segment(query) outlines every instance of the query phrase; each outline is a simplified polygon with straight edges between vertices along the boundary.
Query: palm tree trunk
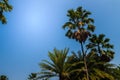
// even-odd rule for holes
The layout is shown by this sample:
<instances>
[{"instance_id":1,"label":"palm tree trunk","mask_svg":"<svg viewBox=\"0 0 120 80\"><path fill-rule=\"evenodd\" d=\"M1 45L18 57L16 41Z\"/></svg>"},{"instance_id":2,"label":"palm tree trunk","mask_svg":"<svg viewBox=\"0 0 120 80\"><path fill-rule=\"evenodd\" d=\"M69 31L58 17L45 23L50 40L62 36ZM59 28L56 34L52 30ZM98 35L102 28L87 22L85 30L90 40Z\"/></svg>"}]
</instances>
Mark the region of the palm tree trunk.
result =
<instances>
[{"instance_id":1,"label":"palm tree trunk","mask_svg":"<svg viewBox=\"0 0 120 80\"><path fill-rule=\"evenodd\" d=\"M87 69L86 59L86 55L84 58L84 62L86 74L87 80L89 80L88 67Z\"/></svg>"},{"instance_id":2,"label":"palm tree trunk","mask_svg":"<svg viewBox=\"0 0 120 80\"><path fill-rule=\"evenodd\" d=\"M85 69L87 80L89 80L88 67L87 66L86 57L86 53L84 51L83 44L84 43L80 42L83 55L83 58Z\"/></svg>"},{"instance_id":3,"label":"palm tree trunk","mask_svg":"<svg viewBox=\"0 0 120 80\"><path fill-rule=\"evenodd\" d=\"M59 80L63 80L63 78L61 74L59 74Z\"/></svg>"}]
</instances>

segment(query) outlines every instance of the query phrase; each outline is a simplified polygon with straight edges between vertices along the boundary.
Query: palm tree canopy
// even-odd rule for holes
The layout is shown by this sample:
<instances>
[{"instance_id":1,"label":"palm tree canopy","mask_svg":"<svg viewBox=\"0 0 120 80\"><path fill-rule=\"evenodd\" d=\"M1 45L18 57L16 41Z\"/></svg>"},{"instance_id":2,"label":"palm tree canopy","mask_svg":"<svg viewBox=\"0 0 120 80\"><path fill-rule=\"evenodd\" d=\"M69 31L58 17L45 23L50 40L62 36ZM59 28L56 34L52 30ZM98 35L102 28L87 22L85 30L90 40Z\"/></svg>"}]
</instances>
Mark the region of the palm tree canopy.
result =
<instances>
[{"instance_id":1,"label":"palm tree canopy","mask_svg":"<svg viewBox=\"0 0 120 80\"><path fill-rule=\"evenodd\" d=\"M68 12L67 16L69 17L69 21L67 22L63 25L63 29L67 28L68 30L66 34L66 35L68 38L72 38L80 42L85 42L88 36L90 36L90 33L93 32L94 32L95 26L93 25L94 21L91 17L90 19L89 16L91 13L89 11L85 10L81 7L79 7L75 10L71 9L72 10L68 10Z\"/></svg>"},{"instance_id":2,"label":"palm tree canopy","mask_svg":"<svg viewBox=\"0 0 120 80\"><path fill-rule=\"evenodd\" d=\"M44 77L48 77L59 76L65 77L63 78L69 77L69 72L71 71L70 68L70 64L66 63L68 62L67 56L68 52L68 49L65 48L64 50L60 50L54 49L54 51L53 52L49 52L48 57L49 55L50 61L44 60L42 60L44 61L40 63L40 68L41 66L42 72L39 74L43 74Z\"/></svg>"},{"instance_id":3,"label":"palm tree canopy","mask_svg":"<svg viewBox=\"0 0 120 80\"><path fill-rule=\"evenodd\" d=\"M109 61L113 59L114 55L114 53L113 48L114 48L112 44L108 43L110 42L110 39L109 38L105 38L105 35L103 34L98 35L98 36L95 34L93 34L89 39L89 44L87 45L86 46L87 49L92 49L90 51L93 53L94 52L99 56L101 57L101 61L109 62Z\"/></svg>"}]
</instances>

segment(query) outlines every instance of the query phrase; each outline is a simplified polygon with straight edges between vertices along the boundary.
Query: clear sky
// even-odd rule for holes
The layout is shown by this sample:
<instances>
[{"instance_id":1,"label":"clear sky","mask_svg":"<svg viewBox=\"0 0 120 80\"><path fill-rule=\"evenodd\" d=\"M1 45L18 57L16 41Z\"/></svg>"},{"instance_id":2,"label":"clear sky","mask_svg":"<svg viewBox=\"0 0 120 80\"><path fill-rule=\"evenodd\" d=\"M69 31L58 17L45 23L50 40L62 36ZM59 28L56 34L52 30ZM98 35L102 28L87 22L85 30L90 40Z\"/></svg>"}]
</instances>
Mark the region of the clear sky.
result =
<instances>
[{"instance_id":1,"label":"clear sky","mask_svg":"<svg viewBox=\"0 0 120 80\"><path fill-rule=\"evenodd\" d=\"M10 80L26 80L28 76L31 72L39 72L40 70L39 66L38 64L44 59L48 59L48 51L52 51L55 47L59 49L64 49L65 47L70 48L70 51L76 50L75 51L79 50L79 44L73 40L71 40L64 36L65 32L61 27L67 20L67 15L66 17L67 10L71 9L75 9L79 6L83 6L83 8L92 12L92 13L91 17L95 19L95 23L96 29L95 33L100 34L100 33L104 33L107 37L111 39L111 43L114 44L115 48L114 49L116 53L115 52L115 57L112 63L119 64L120 64L120 52L120 41L119 43L120 37L119 39L120 30L119 32L120 26L120 0L9 0L9 2L13 5L13 9L11 13L6 13L6 18L7 16L8 23L5 25L0 24L0 74L4 74L8 76Z\"/></svg>"}]
</instances>

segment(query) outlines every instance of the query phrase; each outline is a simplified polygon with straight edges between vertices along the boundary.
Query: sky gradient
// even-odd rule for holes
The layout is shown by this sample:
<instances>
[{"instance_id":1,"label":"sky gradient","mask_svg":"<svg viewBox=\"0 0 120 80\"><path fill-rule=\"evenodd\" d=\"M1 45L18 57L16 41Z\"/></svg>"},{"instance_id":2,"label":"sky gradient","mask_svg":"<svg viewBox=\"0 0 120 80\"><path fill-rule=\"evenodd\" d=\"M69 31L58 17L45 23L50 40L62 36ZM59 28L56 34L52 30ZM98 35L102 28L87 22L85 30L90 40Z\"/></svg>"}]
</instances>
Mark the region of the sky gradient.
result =
<instances>
[{"instance_id":1,"label":"sky gradient","mask_svg":"<svg viewBox=\"0 0 120 80\"><path fill-rule=\"evenodd\" d=\"M65 37L65 32L62 28L62 26L68 19L66 15L68 10L71 9L75 9L79 6L81 6L85 9L88 10L93 13L92 14L91 16L95 21L96 30L95 33L100 34L100 33L104 33L107 37L111 39L110 43L114 44L115 56L114 60L111 62L116 64L120 64L119 60L120 56L119 52L120 48L119 36L120 30L119 32L120 26L120 0L102 0L104 1L98 0L48 0L9 0L9 3L12 4L13 8L12 12L8 13L5 13L8 23L5 25L0 24L0 75L3 74L8 76L9 80L26 80L28 76L31 72L38 72L40 71L39 64L43 59L48 59L48 51L52 51L55 48L59 49L70 48L70 51L78 51L80 47L78 43Z\"/></svg>"}]
</instances>

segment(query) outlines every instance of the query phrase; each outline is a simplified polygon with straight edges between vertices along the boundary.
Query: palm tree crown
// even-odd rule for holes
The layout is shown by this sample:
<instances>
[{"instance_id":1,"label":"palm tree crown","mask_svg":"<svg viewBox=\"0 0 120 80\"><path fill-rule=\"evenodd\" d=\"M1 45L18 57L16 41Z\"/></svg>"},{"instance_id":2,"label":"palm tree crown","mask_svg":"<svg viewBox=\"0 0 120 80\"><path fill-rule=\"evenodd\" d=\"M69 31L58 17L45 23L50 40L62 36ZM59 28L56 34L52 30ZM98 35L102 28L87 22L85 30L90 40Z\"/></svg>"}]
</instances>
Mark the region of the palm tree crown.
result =
<instances>
[{"instance_id":1,"label":"palm tree crown","mask_svg":"<svg viewBox=\"0 0 120 80\"><path fill-rule=\"evenodd\" d=\"M54 49L54 51L53 52L49 52L49 55L48 55L50 59L50 61L44 60L41 64L40 62L40 66L42 70L43 71L39 74L43 75L42 74L44 75L39 78L43 78L46 77L47 78L57 76L59 77L59 80L64 80L68 78L69 78L69 72L71 71L70 68L70 64L67 63L68 61L67 62L68 58L67 60L68 49L60 50Z\"/></svg>"}]
</instances>

